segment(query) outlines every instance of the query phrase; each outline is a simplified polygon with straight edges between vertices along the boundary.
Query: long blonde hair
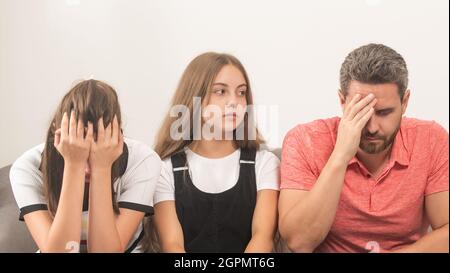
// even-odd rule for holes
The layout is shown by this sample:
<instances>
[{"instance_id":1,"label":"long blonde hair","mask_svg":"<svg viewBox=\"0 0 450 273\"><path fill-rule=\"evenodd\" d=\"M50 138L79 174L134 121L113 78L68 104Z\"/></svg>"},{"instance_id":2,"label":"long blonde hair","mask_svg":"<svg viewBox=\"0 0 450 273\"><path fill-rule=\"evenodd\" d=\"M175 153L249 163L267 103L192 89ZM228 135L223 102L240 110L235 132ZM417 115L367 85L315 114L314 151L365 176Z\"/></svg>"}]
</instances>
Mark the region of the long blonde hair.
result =
<instances>
[{"instance_id":1,"label":"long blonde hair","mask_svg":"<svg viewBox=\"0 0 450 273\"><path fill-rule=\"evenodd\" d=\"M253 105L253 99L248 76L241 62L235 57L231 55L212 52L208 52L198 56L190 62L183 74L171 102L171 107L178 105L186 106L189 110L190 115L181 122L184 124L193 124L194 111L198 111L198 109L194 109L193 100L194 97L200 97L202 102L208 98L208 94L211 89L217 75L224 66L231 65L240 70L246 82L247 86L246 99L247 105ZM190 128L189 139L173 140L170 134L171 125L176 121L177 117L172 117L169 110L156 137L155 150L163 160L181 151L192 142L193 136L193 126L184 126L181 128ZM253 115L251 106L243 119L244 132L244 136L243 140L234 140L236 148L246 148L258 150L264 142L257 129L251 119ZM158 252L160 249L157 240L156 232L151 218L147 218L144 226L145 234L142 245L145 252ZM248 132L252 130L256 132L255 139L250 140Z\"/></svg>"}]
</instances>

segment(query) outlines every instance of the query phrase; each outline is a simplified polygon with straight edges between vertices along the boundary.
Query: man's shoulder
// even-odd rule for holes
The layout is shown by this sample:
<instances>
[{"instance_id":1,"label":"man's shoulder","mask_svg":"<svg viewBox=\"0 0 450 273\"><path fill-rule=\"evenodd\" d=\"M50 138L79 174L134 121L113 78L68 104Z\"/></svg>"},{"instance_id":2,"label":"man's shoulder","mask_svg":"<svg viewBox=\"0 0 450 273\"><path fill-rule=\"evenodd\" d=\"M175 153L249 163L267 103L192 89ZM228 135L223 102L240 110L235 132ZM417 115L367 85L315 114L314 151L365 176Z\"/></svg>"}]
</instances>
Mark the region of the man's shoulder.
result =
<instances>
[{"instance_id":1,"label":"man's shoulder","mask_svg":"<svg viewBox=\"0 0 450 273\"><path fill-rule=\"evenodd\" d=\"M325 119L318 119L307 123L299 124L288 132L283 142L283 151L288 155L290 151L294 151L294 154L303 154L303 156L311 160L322 159L328 157L335 145L340 118L336 117Z\"/></svg>"},{"instance_id":2,"label":"man's shoulder","mask_svg":"<svg viewBox=\"0 0 450 273\"><path fill-rule=\"evenodd\" d=\"M340 119L339 117L332 117L334 118L322 119L317 119L313 121L305 123L299 124L293 128L287 133L286 138L296 139L300 141L307 139L311 141L323 142L329 139L335 139Z\"/></svg>"},{"instance_id":3,"label":"man's shoulder","mask_svg":"<svg viewBox=\"0 0 450 273\"><path fill-rule=\"evenodd\" d=\"M440 124L433 120L426 120L414 118L404 117L401 124L401 130L409 137L415 138L420 137L428 137L438 135L448 135L447 130Z\"/></svg>"},{"instance_id":4,"label":"man's shoulder","mask_svg":"<svg viewBox=\"0 0 450 273\"><path fill-rule=\"evenodd\" d=\"M415 118L411 118L403 117L401 125L401 134L403 141L405 145L409 151L415 151L423 155L428 154L440 154L443 150L447 150L449 141L448 134L447 130L437 122L432 120L424 120Z\"/></svg>"}]
</instances>

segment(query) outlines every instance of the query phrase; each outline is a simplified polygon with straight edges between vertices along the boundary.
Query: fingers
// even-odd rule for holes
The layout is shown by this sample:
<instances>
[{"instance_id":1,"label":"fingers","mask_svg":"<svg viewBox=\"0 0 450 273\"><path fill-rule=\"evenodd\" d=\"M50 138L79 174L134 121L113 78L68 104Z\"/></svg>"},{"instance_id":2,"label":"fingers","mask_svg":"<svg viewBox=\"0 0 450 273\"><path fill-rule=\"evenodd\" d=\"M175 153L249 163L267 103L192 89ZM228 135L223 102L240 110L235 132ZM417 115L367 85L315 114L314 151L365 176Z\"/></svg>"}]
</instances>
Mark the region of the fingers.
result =
<instances>
[{"instance_id":1,"label":"fingers","mask_svg":"<svg viewBox=\"0 0 450 273\"><path fill-rule=\"evenodd\" d=\"M77 129L77 137L81 139L84 139L84 124L80 117L78 120Z\"/></svg>"},{"instance_id":2,"label":"fingers","mask_svg":"<svg viewBox=\"0 0 450 273\"><path fill-rule=\"evenodd\" d=\"M372 94L370 94L368 95L359 101L350 108L346 119L353 120L357 113L361 111L362 107L363 108L371 102L376 97Z\"/></svg>"},{"instance_id":3,"label":"fingers","mask_svg":"<svg viewBox=\"0 0 450 273\"><path fill-rule=\"evenodd\" d=\"M115 116L112 122L111 121L105 129L103 118L100 118L98 121L97 142L105 142L109 143L112 140L117 144L119 140L119 126L117 117Z\"/></svg>"},{"instance_id":4,"label":"fingers","mask_svg":"<svg viewBox=\"0 0 450 273\"><path fill-rule=\"evenodd\" d=\"M77 129L77 122L76 120L74 111L72 110L71 112L69 124L69 137L71 140L75 140L76 139Z\"/></svg>"},{"instance_id":5,"label":"fingers","mask_svg":"<svg viewBox=\"0 0 450 273\"><path fill-rule=\"evenodd\" d=\"M108 143L111 141L112 126L112 122L110 122L106 128L104 134L104 141Z\"/></svg>"},{"instance_id":6,"label":"fingers","mask_svg":"<svg viewBox=\"0 0 450 273\"><path fill-rule=\"evenodd\" d=\"M105 137L105 130L102 116L98 121L98 124L97 128L98 126L97 135L97 142L103 142Z\"/></svg>"},{"instance_id":7,"label":"fingers","mask_svg":"<svg viewBox=\"0 0 450 273\"><path fill-rule=\"evenodd\" d=\"M358 121L372 108L376 105L377 101L377 99L374 99L360 111L356 114L353 120L357 122Z\"/></svg>"},{"instance_id":8,"label":"fingers","mask_svg":"<svg viewBox=\"0 0 450 273\"><path fill-rule=\"evenodd\" d=\"M57 129L55 132L54 139L54 146L57 147L59 145L61 137L61 129Z\"/></svg>"},{"instance_id":9,"label":"fingers","mask_svg":"<svg viewBox=\"0 0 450 273\"><path fill-rule=\"evenodd\" d=\"M93 124L90 122L88 122L88 127L86 137L86 139L85 137L86 141L92 142L93 140Z\"/></svg>"},{"instance_id":10,"label":"fingers","mask_svg":"<svg viewBox=\"0 0 450 273\"><path fill-rule=\"evenodd\" d=\"M63 139L67 139L68 137L69 132L68 123L68 117L66 111L63 115L63 117L61 123L61 138Z\"/></svg>"},{"instance_id":11,"label":"fingers","mask_svg":"<svg viewBox=\"0 0 450 273\"><path fill-rule=\"evenodd\" d=\"M359 101L359 100L361 96L360 94L356 94L345 107L344 112L344 117L347 117L348 114L351 109L356 102Z\"/></svg>"},{"instance_id":12,"label":"fingers","mask_svg":"<svg viewBox=\"0 0 450 273\"><path fill-rule=\"evenodd\" d=\"M119 138L121 134L120 134L118 122L117 116L115 114L112 124L112 142L114 143L118 143L120 142Z\"/></svg>"},{"instance_id":13,"label":"fingers","mask_svg":"<svg viewBox=\"0 0 450 273\"><path fill-rule=\"evenodd\" d=\"M368 111L368 112L364 114L361 118L356 124L358 127L362 129L367 123L374 113L374 109L372 106Z\"/></svg>"}]
</instances>

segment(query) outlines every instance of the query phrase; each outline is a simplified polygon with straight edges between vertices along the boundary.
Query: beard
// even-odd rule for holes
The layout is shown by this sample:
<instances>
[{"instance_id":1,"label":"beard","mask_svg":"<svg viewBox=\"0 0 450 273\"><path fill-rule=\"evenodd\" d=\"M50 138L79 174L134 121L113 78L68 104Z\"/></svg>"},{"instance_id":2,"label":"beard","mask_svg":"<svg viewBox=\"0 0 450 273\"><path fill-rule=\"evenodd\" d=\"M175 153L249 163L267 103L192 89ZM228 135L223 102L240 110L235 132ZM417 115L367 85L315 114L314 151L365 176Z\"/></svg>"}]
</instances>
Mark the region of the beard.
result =
<instances>
[{"instance_id":1,"label":"beard","mask_svg":"<svg viewBox=\"0 0 450 273\"><path fill-rule=\"evenodd\" d=\"M365 129L364 129L362 133L359 147L365 152L369 154L376 154L381 152L387 149L393 142L400 128L400 124L399 124L395 131L390 135L386 136L379 135L376 133L372 134ZM377 142L369 141L368 138L374 138Z\"/></svg>"}]
</instances>

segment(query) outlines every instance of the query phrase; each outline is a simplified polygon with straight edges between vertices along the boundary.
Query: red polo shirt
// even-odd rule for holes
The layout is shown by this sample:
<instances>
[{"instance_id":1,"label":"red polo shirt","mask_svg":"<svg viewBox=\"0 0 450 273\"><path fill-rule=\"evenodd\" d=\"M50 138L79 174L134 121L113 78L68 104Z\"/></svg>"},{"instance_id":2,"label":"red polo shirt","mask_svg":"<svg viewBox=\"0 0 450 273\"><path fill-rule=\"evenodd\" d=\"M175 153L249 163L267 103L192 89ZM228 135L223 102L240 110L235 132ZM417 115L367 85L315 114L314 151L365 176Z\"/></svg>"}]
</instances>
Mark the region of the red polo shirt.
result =
<instances>
[{"instance_id":1,"label":"red polo shirt","mask_svg":"<svg viewBox=\"0 0 450 273\"><path fill-rule=\"evenodd\" d=\"M319 252L366 252L373 247L383 250L392 250L415 242L425 234L429 225L424 209L424 199L426 195L449 190L449 184L449 140L447 131L435 122L407 118L403 118L400 129L393 143L390 159L378 179L371 178L365 166L355 157L349 162L345 176L341 197L334 222L328 235L321 245L314 251ZM281 164L281 189L311 190L332 153L336 140L340 118L317 120L307 124L299 125L290 131L284 139Z\"/></svg>"}]
</instances>

